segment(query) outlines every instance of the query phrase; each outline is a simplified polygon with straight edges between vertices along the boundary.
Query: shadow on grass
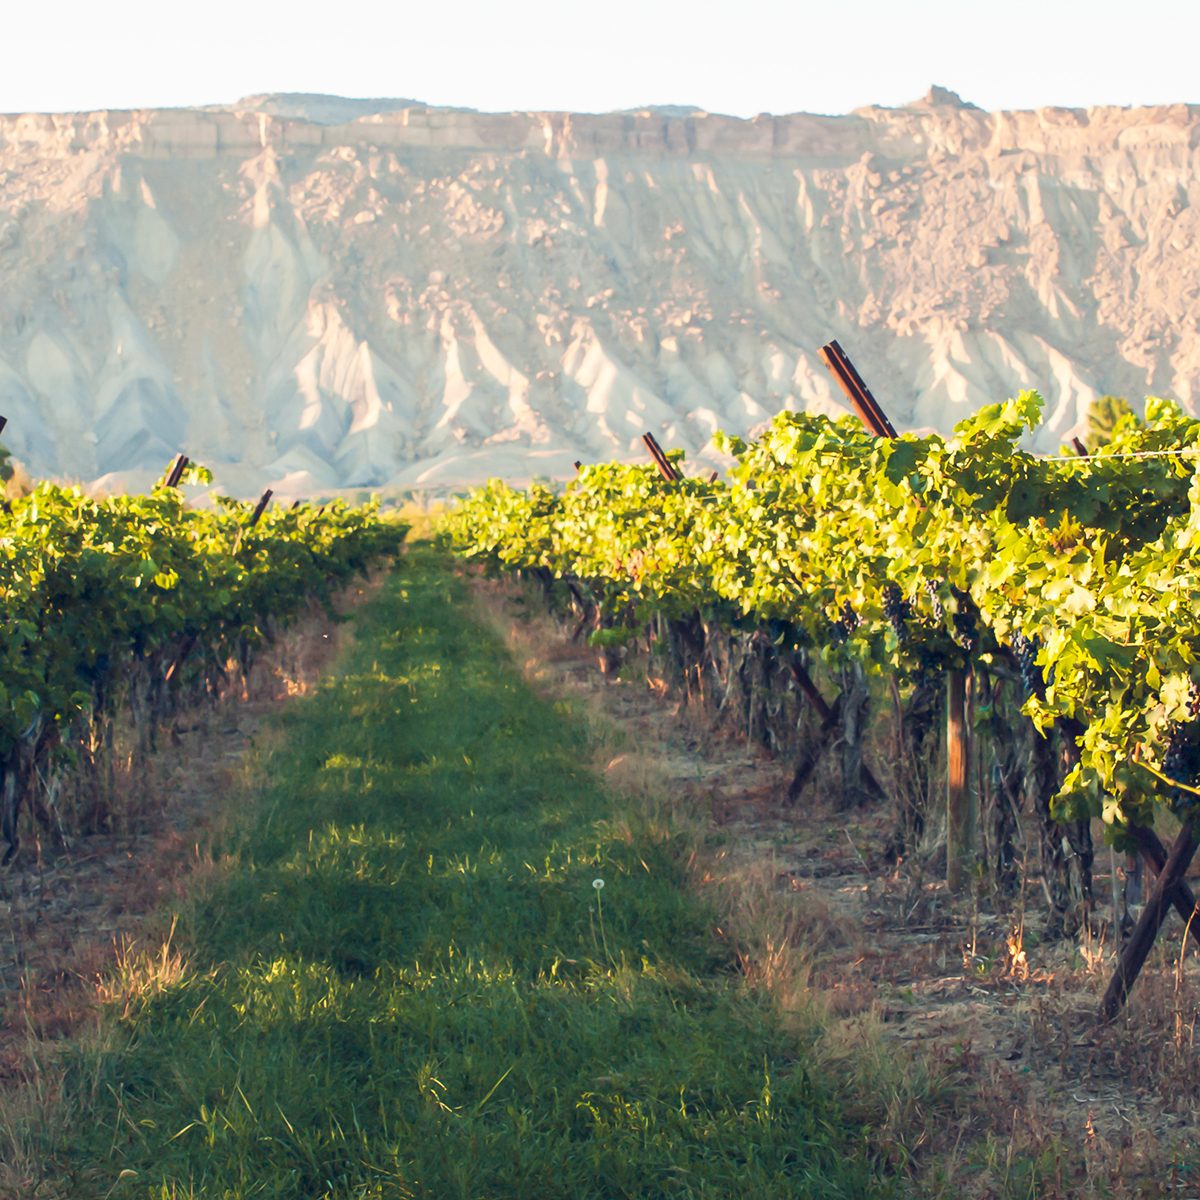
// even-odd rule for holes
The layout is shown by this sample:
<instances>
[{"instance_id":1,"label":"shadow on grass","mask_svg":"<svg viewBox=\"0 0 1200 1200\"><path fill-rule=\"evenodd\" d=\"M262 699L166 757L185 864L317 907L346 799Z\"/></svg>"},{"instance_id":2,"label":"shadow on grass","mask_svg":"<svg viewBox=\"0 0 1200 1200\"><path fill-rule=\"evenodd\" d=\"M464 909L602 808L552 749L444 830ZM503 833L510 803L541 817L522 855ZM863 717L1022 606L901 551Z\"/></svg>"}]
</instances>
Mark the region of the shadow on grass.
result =
<instances>
[{"instance_id":1,"label":"shadow on grass","mask_svg":"<svg viewBox=\"0 0 1200 1200\"><path fill-rule=\"evenodd\" d=\"M703 910L683 885L679 846L627 823L584 765L591 756L584 727L526 690L500 648L468 618L449 565L432 553L414 550L360 622L356 647L344 673L286 718L287 738L267 765L270 786L239 834L233 870L179 923L189 965L182 979L129 1007L119 1051L75 1053L66 1089L81 1113L78 1136L62 1161L85 1195L103 1195L125 1169L113 1196L413 1197L857 1197L891 1193L873 1174L865 1133L842 1118L835 1089L809 1072L806 1038L741 985Z\"/></svg>"}]
</instances>

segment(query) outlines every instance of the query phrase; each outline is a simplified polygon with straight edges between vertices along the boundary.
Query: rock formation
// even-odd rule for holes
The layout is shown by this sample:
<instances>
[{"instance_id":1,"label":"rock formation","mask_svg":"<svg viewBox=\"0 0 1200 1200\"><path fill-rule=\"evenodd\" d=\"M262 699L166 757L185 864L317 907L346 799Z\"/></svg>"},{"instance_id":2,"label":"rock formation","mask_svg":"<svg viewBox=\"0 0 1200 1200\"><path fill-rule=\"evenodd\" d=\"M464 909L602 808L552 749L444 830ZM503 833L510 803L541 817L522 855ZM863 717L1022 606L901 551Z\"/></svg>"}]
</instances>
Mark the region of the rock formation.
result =
<instances>
[{"instance_id":1,"label":"rock formation","mask_svg":"<svg viewBox=\"0 0 1200 1200\"><path fill-rule=\"evenodd\" d=\"M180 449L213 467L225 489L248 494L267 482L294 495L359 487L447 487L486 477L568 476L572 461L638 456L644 429L702 461L713 430L746 433L782 406L837 410L841 402L814 351L832 336L842 341L899 427L948 427L974 406L1037 386L1049 402L1039 445L1050 449L1082 428L1087 404L1098 393L1173 395L1191 408L1200 397L1199 109L1186 106L987 113L938 88L907 108L736 119L683 108L594 115L429 109L411 101L351 101L315 96L258 96L227 108L0 116L0 410L10 421L4 440L34 474L141 486Z\"/></svg>"}]
</instances>

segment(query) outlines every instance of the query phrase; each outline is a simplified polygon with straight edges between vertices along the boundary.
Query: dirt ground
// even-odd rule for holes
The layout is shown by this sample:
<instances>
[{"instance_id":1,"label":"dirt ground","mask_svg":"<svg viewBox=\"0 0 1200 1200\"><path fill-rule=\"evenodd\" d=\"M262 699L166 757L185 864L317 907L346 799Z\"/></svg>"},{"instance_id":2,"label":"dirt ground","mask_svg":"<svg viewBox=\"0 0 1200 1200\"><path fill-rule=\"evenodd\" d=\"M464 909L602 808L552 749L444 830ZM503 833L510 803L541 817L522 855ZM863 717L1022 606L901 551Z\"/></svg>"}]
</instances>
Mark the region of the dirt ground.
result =
<instances>
[{"instance_id":1,"label":"dirt ground","mask_svg":"<svg viewBox=\"0 0 1200 1200\"><path fill-rule=\"evenodd\" d=\"M662 683L635 666L614 679L599 673L594 653L514 586L473 579L478 610L501 633L534 684L615 726L627 747L600 764L616 785L668 790L702 826L694 877L710 896L746 973L796 1009L820 1010L834 1056L849 1071L870 1058L871 1119L883 1111L878 1152L910 1172L922 1194L970 1197L1200 1197L1200 1155L1194 1143L1200 1090L1195 1031L1200 1008L1200 969L1191 954L1178 961L1183 926L1173 917L1123 1016L1106 1026L1096 1019L1113 949L1101 941L1038 942L1045 904L1039 887L1002 913L985 893L952 901L938 877L883 860L889 817L880 807L843 812L822 800L820 782L791 810L783 802L790 766L715 732ZM66 1036L94 1017L104 975L131 944L157 945L170 935L162 923L171 898L218 866L205 848L241 785L269 714L316 682L344 635L342 626L314 619L292 632L251 682L249 698L182 715L163 739L164 749L130 786L128 817L116 833L87 837L71 850L26 842L18 862L0 876L0 918L8 945L0 958L0 1088L20 1087L28 1071L30 1043ZM1097 853L1096 895L1107 896L1107 853Z\"/></svg>"},{"instance_id":2,"label":"dirt ground","mask_svg":"<svg viewBox=\"0 0 1200 1200\"><path fill-rule=\"evenodd\" d=\"M882 1151L915 1171L924 1191L969 1197L1200 1196L1200 1153L1194 1148L1200 1087L1195 1032L1200 1006L1200 967L1192 953L1179 960L1184 926L1173 914L1125 1012L1110 1025L1099 1022L1100 999L1113 969L1113 947L1100 939L1042 942L1047 903L1039 885L1001 911L981 884L977 895L953 901L935 871L888 863L883 856L892 817L880 806L841 812L822 800L820 778L793 809L783 803L791 767L720 733L636 662L614 679L598 671L596 653L514 585L475 579L476 597L537 685L555 696L569 697L626 731L644 770L693 806L719 835L696 871L699 883L716 890L747 973L779 991L785 1003L814 1004L825 1014L834 1040L893 1060L893 1067L927 1081L929 1102L898 1086L889 1119L904 1127L881 1131ZM1095 893L1101 906L1111 891L1110 857L1097 835ZM607 765L618 774L629 766L622 754Z\"/></svg>"}]
</instances>

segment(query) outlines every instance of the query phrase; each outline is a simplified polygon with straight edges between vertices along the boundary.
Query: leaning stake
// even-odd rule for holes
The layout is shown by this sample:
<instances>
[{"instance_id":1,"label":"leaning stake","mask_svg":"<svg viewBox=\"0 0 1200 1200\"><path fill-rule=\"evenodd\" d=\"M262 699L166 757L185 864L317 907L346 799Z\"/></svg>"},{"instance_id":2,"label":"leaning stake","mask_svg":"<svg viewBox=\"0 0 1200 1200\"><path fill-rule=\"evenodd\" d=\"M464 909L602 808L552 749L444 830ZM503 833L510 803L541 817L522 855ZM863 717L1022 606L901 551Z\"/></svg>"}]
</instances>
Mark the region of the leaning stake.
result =
<instances>
[{"instance_id":1,"label":"leaning stake","mask_svg":"<svg viewBox=\"0 0 1200 1200\"><path fill-rule=\"evenodd\" d=\"M818 353L841 387L852 407L869 431L879 437L894 438L898 435L896 430L844 351L835 339L820 348Z\"/></svg>"},{"instance_id":2,"label":"leaning stake","mask_svg":"<svg viewBox=\"0 0 1200 1200\"><path fill-rule=\"evenodd\" d=\"M1102 1019L1111 1020L1120 1011L1149 954L1172 905L1172 895L1180 883L1197 849L1197 834L1188 821L1179 832L1136 926L1122 951L1117 967L1105 993L1102 1004Z\"/></svg>"},{"instance_id":3,"label":"leaning stake","mask_svg":"<svg viewBox=\"0 0 1200 1200\"><path fill-rule=\"evenodd\" d=\"M181 452L174 461L169 471L164 485L169 488L173 488L178 487L180 480L190 461L186 455Z\"/></svg>"},{"instance_id":4,"label":"leaning stake","mask_svg":"<svg viewBox=\"0 0 1200 1200\"><path fill-rule=\"evenodd\" d=\"M268 488L264 492L259 501L253 513L249 522L249 528L254 528L262 517L270 501L273 494L273 490Z\"/></svg>"},{"instance_id":5,"label":"leaning stake","mask_svg":"<svg viewBox=\"0 0 1200 1200\"><path fill-rule=\"evenodd\" d=\"M895 429L838 343L834 340L819 349L818 354L837 380L869 432L878 437L888 439L898 436ZM842 695L831 708L825 703L811 683L805 684L806 673L799 661L794 659L792 666L793 675L813 704L822 720L821 733L823 740L805 754L797 765L788 793L788 803L794 803L814 769L824 748L836 738L828 737L843 725L845 713ZM861 766L863 783L882 798L886 795L867 767L863 762Z\"/></svg>"},{"instance_id":6,"label":"leaning stake","mask_svg":"<svg viewBox=\"0 0 1200 1200\"><path fill-rule=\"evenodd\" d=\"M661 475L669 482L676 482L681 478L681 474L669 460L652 433L646 432L642 439L653 459Z\"/></svg>"}]
</instances>

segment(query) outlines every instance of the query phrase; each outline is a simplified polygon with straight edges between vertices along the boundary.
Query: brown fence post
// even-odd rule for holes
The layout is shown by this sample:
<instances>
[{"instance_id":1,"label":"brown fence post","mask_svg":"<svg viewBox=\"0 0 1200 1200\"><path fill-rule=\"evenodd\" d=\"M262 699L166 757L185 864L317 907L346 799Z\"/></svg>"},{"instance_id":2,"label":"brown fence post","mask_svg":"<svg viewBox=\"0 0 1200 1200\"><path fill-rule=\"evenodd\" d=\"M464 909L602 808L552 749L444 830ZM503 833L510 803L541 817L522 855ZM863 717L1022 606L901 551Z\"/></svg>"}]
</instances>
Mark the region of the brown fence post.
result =
<instances>
[{"instance_id":1,"label":"brown fence post","mask_svg":"<svg viewBox=\"0 0 1200 1200\"><path fill-rule=\"evenodd\" d=\"M968 785L969 742L966 721L967 672L963 670L953 670L947 673L947 886L951 893L961 893L968 881L975 842L974 813Z\"/></svg>"},{"instance_id":2,"label":"brown fence post","mask_svg":"<svg viewBox=\"0 0 1200 1200\"><path fill-rule=\"evenodd\" d=\"M841 387L852 407L869 431L879 437L894 438L898 435L896 430L837 341L833 340L819 349L818 353Z\"/></svg>"},{"instance_id":3,"label":"brown fence post","mask_svg":"<svg viewBox=\"0 0 1200 1200\"><path fill-rule=\"evenodd\" d=\"M839 384L868 432L879 438L889 439L897 437L896 430L837 341L833 340L820 348L818 354ZM839 726L846 728L847 711L844 702L849 697L844 693L831 709L822 702L817 711L822 718L822 734L830 733ZM814 768L823 747L818 746L814 755L810 753L798 766L788 795L789 802L793 802ZM865 764L861 763L862 778L868 789L882 798L886 795Z\"/></svg>"},{"instance_id":4,"label":"brown fence post","mask_svg":"<svg viewBox=\"0 0 1200 1200\"><path fill-rule=\"evenodd\" d=\"M238 528L232 550L233 555L239 553L243 542L245 532L255 527L261 518L267 507L273 494L272 489L267 488L260 498L247 524ZM324 506L318 511L318 517L324 510Z\"/></svg>"},{"instance_id":5,"label":"brown fence post","mask_svg":"<svg viewBox=\"0 0 1200 1200\"><path fill-rule=\"evenodd\" d=\"M181 452L174 461L169 471L164 485L169 488L174 488L178 486L183 473L189 464L190 460L185 454Z\"/></svg>"},{"instance_id":6,"label":"brown fence post","mask_svg":"<svg viewBox=\"0 0 1200 1200\"><path fill-rule=\"evenodd\" d=\"M646 432L642 439L663 478L669 482L676 482L682 478L681 474L669 460L652 433Z\"/></svg>"},{"instance_id":7,"label":"brown fence post","mask_svg":"<svg viewBox=\"0 0 1200 1200\"><path fill-rule=\"evenodd\" d=\"M1160 872L1152 894L1146 903L1135 929L1125 945L1102 1002L1102 1017L1109 1021L1120 1011L1152 948L1161 927L1173 905L1173 898L1196 851L1198 843L1197 834L1190 822L1185 822L1172 846ZM1196 912L1194 908L1188 923Z\"/></svg>"},{"instance_id":8,"label":"brown fence post","mask_svg":"<svg viewBox=\"0 0 1200 1200\"><path fill-rule=\"evenodd\" d=\"M1157 877L1162 873L1168 857L1168 851L1152 828L1135 826L1129 829L1129 834L1139 847L1142 857ZM1200 930L1193 919L1199 903L1188 883L1181 877L1168 898L1183 921L1196 949L1200 950Z\"/></svg>"},{"instance_id":9,"label":"brown fence post","mask_svg":"<svg viewBox=\"0 0 1200 1200\"><path fill-rule=\"evenodd\" d=\"M272 497L273 493L272 489L267 488L263 493L254 511L248 524L248 528L254 528L262 517Z\"/></svg>"},{"instance_id":10,"label":"brown fence post","mask_svg":"<svg viewBox=\"0 0 1200 1200\"><path fill-rule=\"evenodd\" d=\"M947 677L947 885L952 894L962 891L969 876L976 840L975 800L969 785L969 731L966 716L967 670L951 671ZM839 384L855 412L868 430L877 437L896 438L896 430L838 342L834 340L819 349L820 356Z\"/></svg>"}]
</instances>

